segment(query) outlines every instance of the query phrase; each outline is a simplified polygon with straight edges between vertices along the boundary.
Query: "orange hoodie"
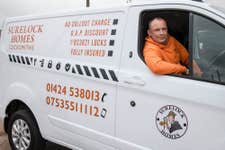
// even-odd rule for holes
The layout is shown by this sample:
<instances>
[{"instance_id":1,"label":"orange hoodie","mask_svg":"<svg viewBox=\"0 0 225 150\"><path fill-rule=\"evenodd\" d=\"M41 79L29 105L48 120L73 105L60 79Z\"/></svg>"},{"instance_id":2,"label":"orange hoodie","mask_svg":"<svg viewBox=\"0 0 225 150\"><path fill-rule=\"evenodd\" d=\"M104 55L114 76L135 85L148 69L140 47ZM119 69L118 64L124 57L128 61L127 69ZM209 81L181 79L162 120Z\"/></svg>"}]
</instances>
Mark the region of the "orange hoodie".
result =
<instances>
[{"instance_id":1,"label":"orange hoodie","mask_svg":"<svg viewBox=\"0 0 225 150\"><path fill-rule=\"evenodd\" d=\"M189 55L185 47L176 40L176 39L171 36L169 36L167 45L163 45L158 43L154 41L149 37L146 37L145 41L146 39L145 45L143 51L145 61L150 69L155 73L158 74L178 74L186 72L187 68L184 66L187 66L189 62Z\"/></svg>"}]
</instances>

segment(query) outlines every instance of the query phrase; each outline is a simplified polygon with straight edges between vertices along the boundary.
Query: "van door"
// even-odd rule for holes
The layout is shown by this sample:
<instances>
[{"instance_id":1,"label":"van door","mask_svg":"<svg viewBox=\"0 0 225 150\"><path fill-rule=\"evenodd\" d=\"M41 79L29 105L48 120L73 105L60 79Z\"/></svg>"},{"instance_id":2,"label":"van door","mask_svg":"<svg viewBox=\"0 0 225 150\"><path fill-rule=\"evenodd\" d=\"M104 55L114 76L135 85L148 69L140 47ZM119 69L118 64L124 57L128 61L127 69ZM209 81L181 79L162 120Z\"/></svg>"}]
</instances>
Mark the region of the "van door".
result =
<instances>
[{"instance_id":1,"label":"van door","mask_svg":"<svg viewBox=\"0 0 225 150\"><path fill-rule=\"evenodd\" d=\"M142 24L143 19L150 19L152 14L160 15L161 10L163 17L166 17L170 23L175 21L174 17L180 14L188 15L186 24L188 36L182 38L184 46L188 40L186 45L189 50L190 58L190 62L194 59L199 62L194 54L198 52L195 48L197 46L202 47L207 46L206 40L206 36L199 41L194 41L196 36L201 37L206 33L210 34L209 39L213 36L220 46L213 62L217 62L209 67L214 68L221 66L225 67L225 56L223 52L225 48L224 43L217 41L225 38L225 34L224 20L217 15L210 13L203 9L188 5L166 5L134 7L130 9L127 23L125 43L122 60L119 78L120 82L118 89L118 95L117 110L116 135L120 138L129 142L147 149L180 149L184 150L197 149L214 149L221 150L224 148L225 130L224 126L225 120L225 103L224 99L225 95L224 78L221 67L220 68L219 79L216 71L213 72L214 78L210 78L196 77L193 75L186 76L182 75L178 76L166 75L155 75L150 71L143 60L142 49L139 42L144 42L144 37L139 37L144 34L140 34L142 26L146 26L149 24ZM203 22L206 28L210 24L214 25L210 31L204 31L208 28L199 29ZM135 145L130 145L130 149L136 149ZM148 15L143 17L142 15L145 10ZM196 21L204 20L200 24ZM163 12L171 12L171 15ZM207 18L202 14L208 14ZM204 19L199 20L199 16ZM211 48L216 45L210 45ZM207 44L215 43L214 41ZM220 21L220 24L216 23ZM192 65L190 64L190 70Z\"/></svg>"},{"instance_id":2,"label":"van door","mask_svg":"<svg viewBox=\"0 0 225 150\"><path fill-rule=\"evenodd\" d=\"M125 13L120 10L116 11L112 11L94 12L77 16L70 16L66 18L65 23L72 36L67 39L70 39L71 49L71 55L67 58L63 60L62 66L66 65L64 69L68 68L65 73L70 73L69 76L59 74L57 78L49 80L46 84L47 93L46 100L48 104L48 116L52 125L61 129L62 130L56 130L57 133L53 135L64 142L66 136L68 140L66 142L72 145L76 144L83 149L94 149L98 150L103 149L112 149L110 137L115 137L115 115L116 91L118 80L118 71L120 55L122 43ZM51 91L54 91L54 87L60 85L63 89L65 86L66 96L63 98L59 98L55 96L51 96ZM53 102L52 97L59 100L52 105ZM65 137L62 138L61 133Z\"/></svg>"},{"instance_id":3,"label":"van door","mask_svg":"<svg viewBox=\"0 0 225 150\"><path fill-rule=\"evenodd\" d=\"M32 100L30 108L36 116L42 135L46 139L73 148L91 149L94 150L106 149L110 150L114 149L111 143L111 138L115 136L115 115L116 93L118 81L118 74L124 31L124 22L126 13L122 7L117 10L93 10L62 13L39 16L21 18L9 20L6 27L7 34L4 38L4 44L7 49L9 61L13 66L8 69L14 72L18 70L23 74L20 78L10 79L11 80L28 85L36 97L28 98ZM28 34L27 32L34 32L34 34ZM23 75L30 77L25 79ZM22 39L23 35L19 32L25 32Z\"/></svg>"}]
</instances>

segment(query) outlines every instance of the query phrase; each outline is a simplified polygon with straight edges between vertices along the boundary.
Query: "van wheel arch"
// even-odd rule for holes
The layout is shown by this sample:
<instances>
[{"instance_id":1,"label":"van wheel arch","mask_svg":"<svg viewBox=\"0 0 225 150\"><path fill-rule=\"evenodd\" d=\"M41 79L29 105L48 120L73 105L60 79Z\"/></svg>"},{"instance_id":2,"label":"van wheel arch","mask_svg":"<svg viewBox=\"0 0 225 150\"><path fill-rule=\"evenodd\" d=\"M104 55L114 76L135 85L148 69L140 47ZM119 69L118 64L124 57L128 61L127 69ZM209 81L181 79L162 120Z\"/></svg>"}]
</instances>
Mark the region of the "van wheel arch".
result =
<instances>
[{"instance_id":1,"label":"van wheel arch","mask_svg":"<svg viewBox=\"0 0 225 150\"><path fill-rule=\"evenodd\" d=\"M6 117L4 119L4 127L6 134L8 130L8 122L11 115L16 112L20 110L27 110L33 118L36 124L38 125L37 121L33 113L29 107L23 102L21 100L15 99L16 100L12 100L8 105L5 111ZM39 129L39 126L38 127Z\"/></svg>"},{"instance_id":2,"label":"van wheel arch","mask_svg":"<svg viewBox=\"0 0 225 150\"><path fill-rule=\"evenodd\" d=\"M5 119L4 120L4 128L5 130L8 134L9 143L10 143L12 149L17 149L18 147L18 143L14 141L15 139L20 140L26 138L27 140L29 139L29 143L30 143L27 148L29 148L27 150L37 149L42 148L40 149L44 149L46 142L46 140L42 137L39 126L35 117L33 113L29 107L23 102L20 100L12 100L8 105L5 111L6 115ZM23 124L19 123L19 124L17 123L22 121L27 128L27 129L23 131L14 130L14 127L12 126L22 125L24 128ZM29 131L29 138L28 136L28 135L24 133L24 131ZM15 131L17 132L17 136L18 135L24 136L25 137L16 136L15 138Z\"/></svg>"}]
</instances>

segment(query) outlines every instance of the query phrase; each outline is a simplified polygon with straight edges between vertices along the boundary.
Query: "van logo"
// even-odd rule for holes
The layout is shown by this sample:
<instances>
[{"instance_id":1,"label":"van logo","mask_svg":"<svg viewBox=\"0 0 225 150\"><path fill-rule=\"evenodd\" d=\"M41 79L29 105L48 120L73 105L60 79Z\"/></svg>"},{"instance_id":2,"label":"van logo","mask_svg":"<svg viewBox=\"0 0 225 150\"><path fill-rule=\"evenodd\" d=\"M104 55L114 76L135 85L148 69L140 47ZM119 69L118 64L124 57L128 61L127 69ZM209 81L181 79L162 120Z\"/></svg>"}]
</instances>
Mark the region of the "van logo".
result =
<instances>
[{"instance_id":1,"label":"van logo","mask_svg":"<svg viewBox=\"0 0 225 150\"><path fill-rule=\"evenodd\" d=\"M164 136L170 139L177 139L182 137L186 132L188 128L188 120L186 115L183 110L176 106L172 105L166 105L159 110L156 115L156 125L160 133Z\"/></svg>"},{"instance_id":2,"label":"van logo","mask_svg":"<svg viewBox=\"0 0 225 150\"><path fill-rule=\"evenodd\" d=\"M56 69L59 70L60 70L61 66L61 63L59 61L56 65Z\"/></svg>"},{"instance_id":3,"label":"van logo","mask_svg":"<svg viewBox=\"0 0 225 150\"><path fill-rule=\"evenodd\" d=\"M48 65L47 65L50 70L52 67L53 62L54 61L50 60L48 61Z\"/></svg>"},{"instance_id":4,"label":"van logo","mask_svg":"<svg viewBox=\"0 0 225 150\"><path fill-rule=\"evenodd\" d=\"M40 61L40 65L43 69L44 65L44 61L46 60L42 59Z\"/></svg>"},{"instance_id":5,"label":"van logo","mask_svg":"<svg viewBox=\"0 0 225 150\"><path fill-rule=\"evenodd\" d=\"M68 72L70 70L71 64L67 63L65 66L65 70Z\"/></svg>"}]
</instances>

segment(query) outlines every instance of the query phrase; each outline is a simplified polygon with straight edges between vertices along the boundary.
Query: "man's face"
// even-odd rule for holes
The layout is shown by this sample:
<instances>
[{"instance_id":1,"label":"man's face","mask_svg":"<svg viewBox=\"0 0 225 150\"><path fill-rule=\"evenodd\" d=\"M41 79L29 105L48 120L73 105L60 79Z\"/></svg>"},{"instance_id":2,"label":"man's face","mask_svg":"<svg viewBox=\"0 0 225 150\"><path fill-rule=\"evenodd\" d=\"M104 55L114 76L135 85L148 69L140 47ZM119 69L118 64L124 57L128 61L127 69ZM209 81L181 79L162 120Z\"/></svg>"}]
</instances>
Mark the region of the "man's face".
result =
<instances>
[{"instance_id":1,"label":"man's face","mask_svg":"<svg viewBox=\"0 0 225 150\"><path fill-rule=\"evenodd\" d=\"M167 29L167 25L165 21L161 19L156 19L154 20L153 20L149 26L148 33L148 34L155 42L166 45L167 43L168 36Z\"/></svg>"},{"instance_id":2,"label":"man's face","mask_svg":"<svg viewBox=\"0 0 225 150\"><path fill-rule=\"evenodd\" d=\"M168 115L168 119L169 123L173 124L175 120L174 116L170 115L169 117Z\"/></svg>"}]
</instances>

